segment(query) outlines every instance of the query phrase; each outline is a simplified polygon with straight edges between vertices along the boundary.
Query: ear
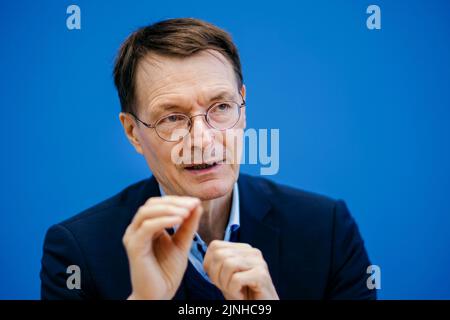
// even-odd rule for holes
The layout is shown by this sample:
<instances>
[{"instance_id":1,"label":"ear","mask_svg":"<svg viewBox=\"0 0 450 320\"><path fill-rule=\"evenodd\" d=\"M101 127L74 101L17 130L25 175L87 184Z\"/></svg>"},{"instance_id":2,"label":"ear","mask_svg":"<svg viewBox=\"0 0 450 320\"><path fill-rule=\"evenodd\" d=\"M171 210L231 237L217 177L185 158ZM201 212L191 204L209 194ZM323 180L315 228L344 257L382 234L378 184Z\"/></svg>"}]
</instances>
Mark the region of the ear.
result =
<instances>
[{"instance_id":1,"label":"ear","mask_svg":"<svg viewBox=\"0 0 450 320\"><path fill-rule=\"evenodd\" d=\"M126 113L122 112L119 114L119 118L124 130L125 134L130 142L138 153L143 154L143 152L138 133L137 123L136 122L129 113Z\"/></svg>"},{"instance_id":2,"label":"ear","mask_svg":"<svg viewBox=\"0 0 450 320\"><path fill-rule=\"evenodd\" d=\"M245 101L246 99L246 87L244 83L241 88L241 96L242 96Z\"/></svg>"},{"instance_id":3,"label":"ear","mask_svg":"<svg viewBox=\"0 0 450 320\"><path fill-rule=\"evenodd\" d=\"M242 114L241 115L243 118L244 124L243 122L243 127L245 130L246 126L246 108L242 108L241 110ZM244 83L241 88L241 95L244 100L245 102L246 100L246 87Z\"/></svg>"}]
</instances>

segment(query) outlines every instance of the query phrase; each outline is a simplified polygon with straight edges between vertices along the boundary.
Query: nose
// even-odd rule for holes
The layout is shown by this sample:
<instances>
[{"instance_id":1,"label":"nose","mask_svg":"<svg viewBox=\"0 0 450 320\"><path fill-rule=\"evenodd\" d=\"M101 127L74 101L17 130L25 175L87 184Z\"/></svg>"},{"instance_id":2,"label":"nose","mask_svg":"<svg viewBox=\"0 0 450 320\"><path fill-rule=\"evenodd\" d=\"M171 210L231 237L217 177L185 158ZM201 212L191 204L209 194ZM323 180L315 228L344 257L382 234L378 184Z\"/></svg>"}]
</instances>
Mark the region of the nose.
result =
<instances>
[{"instance_id":1,"label":"nose","mask_svg":"<svg viewBox=\"0 0 450 320\"><path fill-rule=\"evenodd\" d=\"M203 114L199 114L192 117L191 120L192 124L191 125L191 132L190 132L192 139L192 143L194 148L199 148L202 150L210 146L214 139L214 134L211 128L206 121L206 116Z\"/></svg>"}]
</instances>

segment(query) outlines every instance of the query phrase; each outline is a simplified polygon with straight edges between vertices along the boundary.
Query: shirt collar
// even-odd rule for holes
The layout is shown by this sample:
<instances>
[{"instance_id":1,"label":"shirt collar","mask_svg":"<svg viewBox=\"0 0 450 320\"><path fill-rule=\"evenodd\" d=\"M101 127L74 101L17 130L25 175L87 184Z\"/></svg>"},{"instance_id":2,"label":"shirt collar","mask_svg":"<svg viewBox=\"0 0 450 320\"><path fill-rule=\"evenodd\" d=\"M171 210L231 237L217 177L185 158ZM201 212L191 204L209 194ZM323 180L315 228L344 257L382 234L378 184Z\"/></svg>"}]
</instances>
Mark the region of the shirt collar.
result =
<instances>
[{"instance_id":1,"label":"shirt collar","mask_svg":"<svg viewBox=\"0 0 450 320\"><path fill-rule=\"evenodd\" d=\"M238 185L239 184L235 183L233 189L232 202L231 206L229 219L228 224L225 230L225 234L224 239L226 241L230 241L231 233L235 231L239 228L240 224L240 220L239 199Z\"/></svg>"},{"instance_id":2,"label":"shirt collar","mask_svg":"<svg viewBox=\"0 0 450 320\"><path fill-rule=\"evenodd\" d=\"M225 230L224 241L230 241L231 233L236 231L239 228L240 224L239 193L238 189L238 185L239 184L235 183L233 189L231 209L230 210L229 220ZM158 184L161 195L162 196L166 195L165 194L161 186L161 185ZM175 226L174 227L175 231L177 230L178 226L179 225ZM199 238L201 237L196 233L195 235Z\"/></svg>"}]
</instances>

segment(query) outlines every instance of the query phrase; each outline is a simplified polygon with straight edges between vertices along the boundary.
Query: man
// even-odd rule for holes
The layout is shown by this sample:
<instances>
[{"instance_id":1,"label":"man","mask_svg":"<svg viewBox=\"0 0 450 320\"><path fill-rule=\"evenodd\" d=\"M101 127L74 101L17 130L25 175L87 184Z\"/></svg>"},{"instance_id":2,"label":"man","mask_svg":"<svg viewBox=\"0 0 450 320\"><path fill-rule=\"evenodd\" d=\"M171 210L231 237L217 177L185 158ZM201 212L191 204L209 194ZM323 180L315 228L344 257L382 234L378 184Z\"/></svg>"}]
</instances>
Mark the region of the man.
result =
<instances>
[{"instance_id":1,"label":"man","mask_svg":"<svg viewBox=\"0 0 450 320\"><path fill-rule=\"evenodd\" d=\"M239 175L239 161L227 161L240 159L241 144L226 138L231 131L240 143L246 123L245 88L237 49L226 32L208 23L194 19L171 19L140 29L132 34L122 45L115 65L114 76L122 108L120 119L127 137L137 152L143 155L154 176L130 186L115 196L48 230L45 240L41 274L41 294L44 299L321 299L374 299L376 294L366 287L366 270L370 263L357 227L343 202L276 184L265 179ZM79 277L78 282L68 270L68 266L75 266Z\"/></svg>"}]
</instances>

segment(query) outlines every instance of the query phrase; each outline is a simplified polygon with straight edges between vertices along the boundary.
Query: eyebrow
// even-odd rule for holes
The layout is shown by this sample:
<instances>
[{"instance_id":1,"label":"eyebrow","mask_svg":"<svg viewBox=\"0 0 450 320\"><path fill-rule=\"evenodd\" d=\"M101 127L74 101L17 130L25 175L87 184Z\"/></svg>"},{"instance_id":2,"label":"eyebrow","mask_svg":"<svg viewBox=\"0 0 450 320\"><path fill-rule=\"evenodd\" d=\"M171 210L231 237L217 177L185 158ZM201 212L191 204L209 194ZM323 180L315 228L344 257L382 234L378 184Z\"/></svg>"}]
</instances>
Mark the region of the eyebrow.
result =
<instances>
[{"instance_id":1,"label":"eyebrow","mask_svg":"<svg viewBox=\"0 0 450 320\"><path fill-rule=\"evenodd\" d=\"M210 102L220 100L233 100L234 94L226 90L224 91L220 91L214 95L211 99L209 99Z\"/></svg>"},{"instance_id":2,"label":"eyebrow","mask_svg":"<svg viewBox=\"0 0 450 320\"><path fill-rule=\"evenodd\" d=\"M150 112L149 112L152 117L160 116L162 114L166 112L171 112L175 111L177 112L181 112L181 109L184 109L177 103L169 103L165 102L167 103L162 103L155 106L150 109Z\"/></svg>"},{"instance_id":3,"label":"eyebrow","mask_svg":"<svg viewBox=\"0 0 450 320\"><path fill-rule=\"evenodd\" d=\"M163 102L159 104L158 104L151 108L150 113L151 114L155 116L159 115L164 112L176 111L180 111L181 109L185 109L177 102L173 103L169 102ZM233 98L234 94L233 94L227 90L223 90L225 91L220 91L216 93L210 98L208 99L208 103L207 107L209 107L212 102L217 101L228 101L233 100Z\"/></svg>"}]
</instances>

